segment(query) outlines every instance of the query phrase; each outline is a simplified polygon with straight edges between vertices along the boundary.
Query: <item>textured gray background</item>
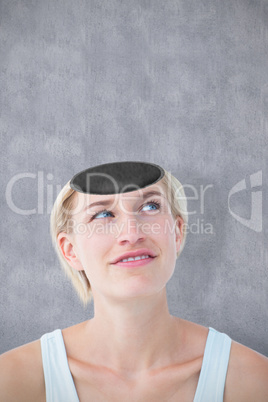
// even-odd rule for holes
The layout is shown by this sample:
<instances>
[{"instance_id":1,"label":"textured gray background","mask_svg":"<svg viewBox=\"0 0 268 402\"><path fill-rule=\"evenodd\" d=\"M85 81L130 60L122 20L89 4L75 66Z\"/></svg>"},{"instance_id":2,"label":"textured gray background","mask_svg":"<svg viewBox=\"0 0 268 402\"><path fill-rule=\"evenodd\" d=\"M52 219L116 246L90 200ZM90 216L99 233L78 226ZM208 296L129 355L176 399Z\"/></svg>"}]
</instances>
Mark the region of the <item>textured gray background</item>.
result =
<instances>
[{"instance_id":1,"label":"textured gray background","mask_svg":"<svg viewBox=\"0 0 268 402\"><path fill-rule=\"evenodd\" d=\"M120 160L138 160L158 163L185 183L196 187L200 199L189 200L190 222L192 228L172 279L168 284L168 299L171 313L229 334L233 339L264 354L268 355L267 200L265 185L268 169L264 151L267 146L268 72L268 2L264 0L75 0L0 0L1 33L1 105L1 231L0 336L1 352L38 338L44 333L57 328L63 328L92 317L93 306L83 309L75 292L61 270L49 238L49 212L59 190L75 173L90 166ZM234 213L249 220L251 212L250 175L262 172L263 228L259 233L238 222L228 211L228 194L235 184L245 179L248 188L233 196L229 203ZM14 212L5 195L9 182L18 174L31 174L14 183L11 199L23 210L36 209L35 213L24 215ZM200 197L200 186L211 186L206 190L203 211ZM201 223L213 227L213 234L201 233ZM187 195L193 197L193 191L188 188Z\"/></svg>"}]
</instances>

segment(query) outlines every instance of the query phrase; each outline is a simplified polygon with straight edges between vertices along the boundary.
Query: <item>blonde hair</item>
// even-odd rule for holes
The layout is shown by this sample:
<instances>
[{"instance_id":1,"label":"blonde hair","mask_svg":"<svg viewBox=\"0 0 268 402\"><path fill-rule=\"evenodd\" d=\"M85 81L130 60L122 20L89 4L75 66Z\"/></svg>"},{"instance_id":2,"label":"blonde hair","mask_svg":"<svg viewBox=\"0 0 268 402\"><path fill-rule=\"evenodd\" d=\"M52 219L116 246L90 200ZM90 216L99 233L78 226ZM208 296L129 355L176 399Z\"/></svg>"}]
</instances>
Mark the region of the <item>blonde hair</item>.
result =
<instances>
[{"instance_id":1,"label":"blonde hair","mask_svg":"<svg viewBox=\"0 0 268 402\"><path fill-rule=\"evenodd\" d=\"M70 187L70 180L62 189L58 195L51 212L50 221L50 233L52 238L52 242L58 256L61 265L65 273L71 280L80 298L84 305L90 302L92 298L92 293L90 284L88 279L84 271L78 271L71 267L65 259L59 246L57 236L58 238L59 233L68 232L68 220L72 218L72 213L74 198L76 191Z\"/></svg>"},{"instance_id":2,"label":"blonde hair","mask_svg":"<svg viewBox=\"0 0 268 402\"><path fill-rule=\"evenodd\" d=\"M185 245L187 233L188 216L187 207L187 199L182 185L176 177L175 177L169 172L164 169L165 173L164 177L161 180L161 182L165 188L167 197L170 205L172 214L174 219L179 216L183 219L182 234L182 238L180 248L177 254L177 259L182 252Z\"/></svg>"},{"instance_id":3,"label":"blonde hair","mask_svg":"<svg viewBox=\"0 0 268 402\"><path fill-rule=\"evenodd\" d=\"M58 256L61 265L65 273L71 280L80 298L84 305L88 304L93 299L90 282L89 281L84 270L79 271L71 267L63 256L62 252L59 246L57 236L63 232L68 232L68 222L72 215L72 211L74 207L74 200L76 192L70 186L70 180L62 189L58 195L51 212L50 223L50 231L52 242ZM188 222L187 201L182 184L170 173L165 170L165 174L161 181L165 189L174 220L176 216L181 216L184 222L182 229L182 239L180 249L177 254L177 259L184 248L187 232L186 227Z\"/></svg>"}]
</instances>

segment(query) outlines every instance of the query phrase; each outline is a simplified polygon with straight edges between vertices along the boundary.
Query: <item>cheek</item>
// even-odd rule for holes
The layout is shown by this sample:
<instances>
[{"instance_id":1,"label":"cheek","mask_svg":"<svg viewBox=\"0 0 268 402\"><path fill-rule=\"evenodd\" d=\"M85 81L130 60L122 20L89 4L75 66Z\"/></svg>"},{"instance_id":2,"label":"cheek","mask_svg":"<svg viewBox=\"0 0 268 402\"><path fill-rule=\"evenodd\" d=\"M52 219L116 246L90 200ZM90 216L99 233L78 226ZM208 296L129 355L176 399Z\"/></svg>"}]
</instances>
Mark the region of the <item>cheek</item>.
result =
<instances>
[{"instance_id":1,"label":"cheek","mask_svg":"<svg viewBox=\"0 0 268 402\"><path fill-rule=\"evenodd\" d=\"M175 239L174 224L174 222L171 216L165 216L167 215L160 217L159 218L152 226L152 233L158 234L160 238L164 241L168 243L173 239Z\"/></svg>"},{"instance_id":2,"label":"cheek","mask_svg":"<svg viewBox=\"0 0 268 402\"><path fill-rule=\"evenodd\" d=\"M111 246L111 239L109 236L105 236L96 234L90 234L92 235L82 236L79 242L79 254L83 261L81 262L87 266L95 263L103 262L107 256L108 251Z\"/></svg>"},{"instance_id":3,"label":"cheek","mask_svg":"<svg viewBox=\"0 0 268 402\"><path fill-rule=\"evenodd\" d=\"M159 240L160 240L164 250L166 250L167 257L170 262L172 262L174 258L176 261L176 237L175 226L175 222L171 216L167 216L161 220L161 231L159 235Z\"/></svg>"}]
</instances>

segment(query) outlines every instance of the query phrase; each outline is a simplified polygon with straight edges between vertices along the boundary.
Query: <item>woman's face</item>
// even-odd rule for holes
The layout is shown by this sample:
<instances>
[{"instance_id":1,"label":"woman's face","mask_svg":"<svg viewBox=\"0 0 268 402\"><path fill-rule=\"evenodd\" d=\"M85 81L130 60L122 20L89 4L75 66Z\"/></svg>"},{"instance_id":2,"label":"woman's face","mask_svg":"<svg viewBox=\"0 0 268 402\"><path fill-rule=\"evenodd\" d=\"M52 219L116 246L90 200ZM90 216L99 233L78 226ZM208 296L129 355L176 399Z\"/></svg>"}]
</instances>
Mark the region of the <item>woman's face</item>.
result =
<instances>
[{"instance_id":1,"label":"woman's face","mask_svg":"<svg viewBox=\"0 0 268 402\"><path fill-rule=\"evenodd\" d=\"M182 218L173 219L163 186L160 182L144 189L122 194L108 195L92 195L80 193L76 193L76 206L69 224L72 233L60 234L59 239L63 253L69 264L76 269L85 271L91 285L94 300L98 293L108 296L122 299L150 295L163 289L174 272L176 257L181 241L181 230L183 222ZM149 256L138 261L116 262L119 260L126 259L128 254L134 251L139 255Z\"/></svg>"}]
</instances>

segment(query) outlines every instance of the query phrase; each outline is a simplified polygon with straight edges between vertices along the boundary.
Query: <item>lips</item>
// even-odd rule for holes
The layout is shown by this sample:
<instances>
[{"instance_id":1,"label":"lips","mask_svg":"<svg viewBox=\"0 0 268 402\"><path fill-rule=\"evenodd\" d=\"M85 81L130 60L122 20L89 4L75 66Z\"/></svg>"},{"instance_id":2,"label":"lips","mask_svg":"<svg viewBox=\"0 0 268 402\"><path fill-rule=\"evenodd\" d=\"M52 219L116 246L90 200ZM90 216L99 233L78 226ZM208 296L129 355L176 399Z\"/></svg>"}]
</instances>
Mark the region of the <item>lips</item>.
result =
<instances>
[{"instance_id":1,"label":"lips","mask_svg":"<svg viewBox=\"0 0 268 402\"><path fill-rule=\"evenodd\" d=\"M156 255L152 250L143 248L145 249L134 250L136 251L130 251L123 254L115 258L111 263L111 264L115 264L120 261L127 258L133 257L133 258L138 256L147 255L153 258L157 256Z\"/></svg>"}]
</instances>

